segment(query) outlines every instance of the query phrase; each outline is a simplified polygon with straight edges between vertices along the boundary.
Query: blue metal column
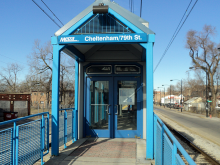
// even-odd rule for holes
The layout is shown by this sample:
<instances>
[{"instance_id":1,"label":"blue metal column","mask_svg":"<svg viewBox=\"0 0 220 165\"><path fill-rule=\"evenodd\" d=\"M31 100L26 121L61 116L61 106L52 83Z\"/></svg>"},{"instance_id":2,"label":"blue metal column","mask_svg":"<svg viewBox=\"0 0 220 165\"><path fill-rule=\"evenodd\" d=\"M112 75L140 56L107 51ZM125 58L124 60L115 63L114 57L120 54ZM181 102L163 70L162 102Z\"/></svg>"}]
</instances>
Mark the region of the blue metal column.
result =
<instances>
[{"instance_id":1,"label":"blue metal column","mask_svg":"<svg viewBox=\"0 0 220 165\"><path fill-rule=\"evenodd\" d=\"M56 40L52 38L53 50L53 61L52 80L52 139L51 154L55 156L58 156L59 154L59 90L60 72L60 51L63 46L60 46L56 44Z\"/></svg>"},{"instance_id":2,"label":"blue metal column","mask_svg":"<svg viewBox=\"0 0 220 165\"><path fill-rule=\"evenodd\" d=\"M75 61L75 110L77 113L78 109L78 89L79 75L79 63L76 59ZM77 137L76 137L78 134L78 132L76 132L78 129L75 127L79 127L78 126L77 120L78 121L76 118L77 116L75 112L74 118L75 120L74 119L75 123L74 123L75 125L74 126L75 130L73 131L75 131L75 141L79 138Z\"/></svg>"},{"instance_id":3,"label":"blue metal column","mask_svg":"<svg viewBox=\"0 0 220 165\"><path fill-rule=\"evenodd\" d=\"M154 132L153 125L154 127L153 118L153 43L155 39L155 35L151 34L149 34L148 37L148 43L141 44L146 50L146 97L146 130L146 159L154 159Z\"/></svg>"}]
</instances>

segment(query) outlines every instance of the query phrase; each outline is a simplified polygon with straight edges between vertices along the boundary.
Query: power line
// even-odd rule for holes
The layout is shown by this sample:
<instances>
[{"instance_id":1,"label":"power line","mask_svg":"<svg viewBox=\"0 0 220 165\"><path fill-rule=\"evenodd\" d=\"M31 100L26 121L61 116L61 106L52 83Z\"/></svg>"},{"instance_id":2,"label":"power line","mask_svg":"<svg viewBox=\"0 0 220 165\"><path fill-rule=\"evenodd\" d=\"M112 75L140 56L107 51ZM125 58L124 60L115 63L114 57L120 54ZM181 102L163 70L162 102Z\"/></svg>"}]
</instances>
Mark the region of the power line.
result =
<instances>
[{"instance_id":1,"label":"power line","mask_svg":"<svg viewBox=\"0 0 220 165\"><path fill-rule=\"evenodd\" d=\"M142 10L142 0L141 0L140 11L140 16L141 18Z\"/></svg>"},{"instance_id":2,"label":"power line","mask_svg":"<svg viewBox=\"0 0 220 165\"><path fill-rule=\"evenodd\" d=\"M41 0L44 4L51 12L59 21L62 25L64 25L60 20L52 11L46 4L43 0Z\"/></svg>"},{"instance_id":3,"label":"power line","mask_svg":"<svg viewBox=\"0 0 220 165\"><path fill-rule=\"evenodd\" d=\"M24 63L14 59L1 54L0 55L10 59L13 60L14 60L20 63L27 65L27 64Z\"/></svg>"},{"instance_id":4,"label":"power line","mask_svg":"<svg viewBox=\"0 0 220 165\"><path fill-rule=\"evenodd\" d=\"M56 25L60 28L62 27L56 23L58 22L53 21L55 20L51 18L39 5L33 0L32 1L45 13Z\"/></svg>"},{"instance_id":5,"label":"power line","mask_svg":"<svg viewBox=\"0 0 220 165\"><path fill-rule=\"evenodd\" d=\"M193 0L191 0L182 18L178 26L177 27L177 28L174 33L170 41L163 54L155 68L153 72L155 72L163 58L166 54L166 53L172 44L179 32L187 19L194 7L198 1L199 0L196 0L196 1L190 11L187 15L180 28L178 29L179 26L182 21L183 18L187 12L188 9L192 1Z\"/></svg>"}]
</instances>

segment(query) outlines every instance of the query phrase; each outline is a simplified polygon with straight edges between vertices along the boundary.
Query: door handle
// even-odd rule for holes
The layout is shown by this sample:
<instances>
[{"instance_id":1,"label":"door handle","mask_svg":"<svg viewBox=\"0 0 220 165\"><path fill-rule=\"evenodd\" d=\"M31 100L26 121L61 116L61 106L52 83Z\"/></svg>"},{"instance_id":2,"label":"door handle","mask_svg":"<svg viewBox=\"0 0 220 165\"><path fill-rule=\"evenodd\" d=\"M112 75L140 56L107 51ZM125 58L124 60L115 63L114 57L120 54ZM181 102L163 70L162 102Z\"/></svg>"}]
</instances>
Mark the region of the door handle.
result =
<instances>
[{"instance_id":1,"label":"door handle","mask_svg":"<svg viewBox=\"0 0 220 165\"><path fill-rule=\"evenodd\" d=\"M118 105L117 104L114 106L117 106L117 113L114 114L117 115L118 115Z\"/></svg>"},{"instance_id":2,"label":"door handle","mask_svg":"<svg viewBox=\"0 0 220 165\"><path fill-rule=\"evenodd\" d=\"M109 106L111 106L109 103L107 106L107 110L106 111L108 115L111 115L111 113L109 113Z\"/></svg>"}]
</instances>

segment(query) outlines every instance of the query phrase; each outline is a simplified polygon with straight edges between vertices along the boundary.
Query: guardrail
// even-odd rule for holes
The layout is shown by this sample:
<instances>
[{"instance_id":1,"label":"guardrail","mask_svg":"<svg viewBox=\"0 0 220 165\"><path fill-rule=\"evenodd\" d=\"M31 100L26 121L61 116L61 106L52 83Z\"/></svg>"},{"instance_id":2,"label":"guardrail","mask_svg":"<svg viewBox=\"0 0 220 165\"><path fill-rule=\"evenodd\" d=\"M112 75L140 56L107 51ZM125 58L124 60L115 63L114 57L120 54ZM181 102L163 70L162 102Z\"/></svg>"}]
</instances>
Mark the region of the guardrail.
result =
<instances>
[{"instance_id":1,"label":"guardrail","mask_svg":"<svg viewBox=\"0 0 220 165\"><path fill-rule=\"evenodd\" d=\"M155 164L158 165L168 164L177 165L175 164L181 165L185 165L185 164L180 156L177 152L177 149L184 157L187 162L191 165L196 165L196 164L177 140L172 134L169 130L161 120L155 113L154 116L154 150Z\"/></svg>"},{"instance_id":2,"label":"guardrail","mask_svg":"<svg viewBox=\"0 0 220 165\"><path fill-rule=\"evenodd\" d=\"M7 121L0 123L0 127L2 125L13 123L13 127L5 129L0 131L0 164L3 165L9 165L14 164L12 165L25 164L33 164L40 159L41 159L41 164L43 164L43 156L44 156L49 153L49 112L43 112L45 113L41 113ZM34 120L23 124L17 125L17 122L22 120L31 118L37 116L41 116L41 119ZM46 117L43 115L47 115Z\"/></svg>"},{"instance_id":3,"label":"guardrail","mask_svg":"<svg viewBox=\"0 0 220 165\"><path fill-rule=\"evenodd\" d=\"M59 112L60 112L59 117L59 146L65 145L64 146L65 149L66 147L66 143L71 140L74 142L77 140L78 136L78 110L75 110L75 108L67 108L63 109L60 109ZM62 112L63 111L65 112Z\"/></svg>"}]
</instances>

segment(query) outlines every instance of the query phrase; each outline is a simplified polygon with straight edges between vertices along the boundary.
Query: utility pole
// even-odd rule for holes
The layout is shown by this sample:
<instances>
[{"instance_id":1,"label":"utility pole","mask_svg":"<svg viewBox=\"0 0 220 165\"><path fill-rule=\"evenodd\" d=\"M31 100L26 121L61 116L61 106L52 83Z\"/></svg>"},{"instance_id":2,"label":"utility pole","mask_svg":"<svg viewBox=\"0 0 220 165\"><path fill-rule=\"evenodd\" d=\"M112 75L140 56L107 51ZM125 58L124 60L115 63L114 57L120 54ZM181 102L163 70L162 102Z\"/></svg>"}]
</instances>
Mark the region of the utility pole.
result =
<instances>
[{"instance_id":1,"label":"utility pole","mask_svg":"<svg viewBox=\"0 0 220 165\"><path fill-rule=\"evenodd\" d=\"M181 106L181 113L182 111L182 106L183 108L182 101L182 78L181 80L181 102L180 100Z\"/></svg>"},{"instance_id":2,"label":"utility pole","mask_svg":"<svg viewBox=\"0 0 220 165\"><path fill-rule=\"evenodd\" d=\"M170 110L171 108L171 84L170 86Z\"/></svg>"}]
</instances>

